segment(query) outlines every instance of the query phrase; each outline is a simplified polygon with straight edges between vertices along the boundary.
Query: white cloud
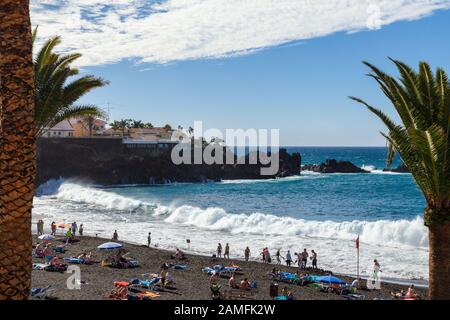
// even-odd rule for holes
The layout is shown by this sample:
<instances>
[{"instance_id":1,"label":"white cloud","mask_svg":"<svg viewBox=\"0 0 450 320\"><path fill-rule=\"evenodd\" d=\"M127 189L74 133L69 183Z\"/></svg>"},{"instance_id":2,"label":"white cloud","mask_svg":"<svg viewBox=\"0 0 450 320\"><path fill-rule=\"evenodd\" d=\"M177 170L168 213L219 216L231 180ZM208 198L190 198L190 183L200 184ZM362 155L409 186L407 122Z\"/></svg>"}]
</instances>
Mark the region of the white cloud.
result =
<instances>
[{"instance_id":1,"label":"white cloud","mask_svg":"<svg viewBox=\"0 0 450 320\"><path fill-rule=\"evenodd\" d=\"M397 21L416 19L426 16L437 10L450 8L450 0L442 0L170 0L162 1L128 0L30 0L32 23L39 26L39 34L42 39L57 34L63 37L61 49L65 51L76 50L83 53L82 65L99 65L117 62L123 59L135 59L141 62L164 63L181 60L223 57L250 53L256 50L295 41L309 39L340 31L352 32L368 29L375 29Z\"/></svg>"}]
</instances>

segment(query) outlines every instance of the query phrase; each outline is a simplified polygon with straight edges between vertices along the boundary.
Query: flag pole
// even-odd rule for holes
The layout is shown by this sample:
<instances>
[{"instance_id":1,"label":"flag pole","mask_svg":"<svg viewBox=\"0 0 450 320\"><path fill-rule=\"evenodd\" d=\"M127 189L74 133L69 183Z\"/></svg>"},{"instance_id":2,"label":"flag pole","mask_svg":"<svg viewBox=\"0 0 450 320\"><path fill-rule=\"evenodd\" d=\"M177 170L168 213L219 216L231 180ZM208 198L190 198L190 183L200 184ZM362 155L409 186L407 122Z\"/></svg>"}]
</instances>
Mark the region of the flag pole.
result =
<instances>
[{"instance_id":1,"label":"flag pole","mask_svg":"<svg viewBox=\"0 0 450 320\"><path fill-rule=\"evenodd\" d=\"M357 257L357 280L359 284L359 234L356 240Z\"/></svg>"}]
</instances>

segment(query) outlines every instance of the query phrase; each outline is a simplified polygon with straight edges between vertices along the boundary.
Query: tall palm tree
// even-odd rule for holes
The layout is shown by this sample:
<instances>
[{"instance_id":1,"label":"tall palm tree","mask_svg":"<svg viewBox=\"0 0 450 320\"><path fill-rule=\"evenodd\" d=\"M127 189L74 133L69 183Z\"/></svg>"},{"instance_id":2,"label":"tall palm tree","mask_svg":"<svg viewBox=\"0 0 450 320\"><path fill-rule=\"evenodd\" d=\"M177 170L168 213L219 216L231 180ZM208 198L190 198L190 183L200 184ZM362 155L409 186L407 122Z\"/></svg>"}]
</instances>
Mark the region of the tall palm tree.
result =
<instances>
[{"instance_id":1,"label":"tall palm tree","mask_svg":"<svg viewBox=\"0 0 450 320\"><path fill-rule=\"evenodd\" d=\"M377 82L394 107L402 123L397 124L379 109L373 107L359 98L350 97L354 100L362 104L382 120L388 129L388 133L382 133L409 169L425 198L427 205L424 211L424 220L429 232L429 294L431 299L450 299L450 150L450 85L448 77L445 71L439 67L434 74L426 62L420 62L418 72L400 61L391 59L400 73L400 79L395 79L369 63L364 62L371 70L369 75Z\"/></svg>"},{"instance_id":2,"label":"tall palm tree","mask_svg":"<svg viewBox=\"0 0 450 320\"><path fill-rule=\"evenodd\" d=\"M31 251L32 247L31 228L31 212L35 186L36 160L34 106L34 72L32 58L32 37L29 13L29 0L1 0L0 5L0 73L1 77L0 90L0 300L9 299L27 299L30 293L31 279Z\"/></svg>"},{"instance_id":3,"label":"tall palm tree","mask_svg":"<svg viewBox=\"0 0 450 320\"><path fill-rule=\"evenodd\" d=\"M46 128L50 128L62 121L75 117L87 118L92 117L106 118L105 113L98 107L92 104L84 105L77 104L77 101L91 90L105 86L108 82L92 75L79 76L79 70L71 65L82 56L78 53L68 54L60 54L54 52L55 47L61 43L61 37L55 36L46 41L35 57L34 63L36 92L35 109L36 124L38 129L36 134L40 136L44 133ZM36 39L37 27L33 33L33 44ZM77 76L75 80L69 81L75 76Z\"/></svg>"}]
</instances>

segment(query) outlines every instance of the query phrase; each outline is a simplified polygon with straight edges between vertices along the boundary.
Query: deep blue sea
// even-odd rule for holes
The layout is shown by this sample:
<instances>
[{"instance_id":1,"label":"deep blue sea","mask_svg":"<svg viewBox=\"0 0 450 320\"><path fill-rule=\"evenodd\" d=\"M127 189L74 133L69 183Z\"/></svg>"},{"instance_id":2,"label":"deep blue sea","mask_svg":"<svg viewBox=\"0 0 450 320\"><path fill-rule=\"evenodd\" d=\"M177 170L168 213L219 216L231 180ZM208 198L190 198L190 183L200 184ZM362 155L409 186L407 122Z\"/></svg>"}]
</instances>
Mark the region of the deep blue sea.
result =
<instances>
[{"instance_id":1,"label":"deep blue sea","mask_svg":"<svg viewBox=\"0 0 450 320\"><path fill-rule=\"evenodd\" d=\"M86 231L109 237L116 228L123 239L145 244L147 232L152 231L154 241L158 246L168 248L180 247L198 254L212 254L218 242L230 242L232 257L242 258L245 246L250 246L253 258L257 259L261 248L268 246L272 250L281 249L282 253L289 249L295 252L304 248L317 250L321 266L337 272L355 274L355 239L359 234L361 241L361 260L362 272L369 273L373 259L377 258L381 262L385 277L404 278L427 278L427 232L421 217L425 202L410 174L383 173L387 148L319 147L289 147L288 152L301 152L303 164L317 164L329 158L350 161L371 171L371 174L317 174L305 172L300 176L281 179L224 181L220 183L186 184L180 183L158 186L134 186L110 188L83 185L73 181L54 181L41 188L41 195L36 197L34 216L50 220L83 223ZM186 245L186 239L192 240L190 245ZM395 166L401 161L396 159Z\"/></svg>"}]
</instances>

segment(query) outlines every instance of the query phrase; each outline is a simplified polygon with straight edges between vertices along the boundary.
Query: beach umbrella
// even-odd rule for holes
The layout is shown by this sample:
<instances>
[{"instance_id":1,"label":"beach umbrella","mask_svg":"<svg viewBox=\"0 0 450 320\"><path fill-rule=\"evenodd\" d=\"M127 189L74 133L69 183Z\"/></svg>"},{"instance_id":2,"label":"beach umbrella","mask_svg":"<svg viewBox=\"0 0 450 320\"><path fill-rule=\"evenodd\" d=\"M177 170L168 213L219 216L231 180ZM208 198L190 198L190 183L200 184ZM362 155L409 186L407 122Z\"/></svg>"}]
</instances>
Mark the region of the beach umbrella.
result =
<instances>
[{"instance_id":1,"label":"beach umbrella","mask_svg":"<svg viewBox=\"0 0 450 320\"><path fill-rule=\"evenodd\" d=\"M316 277L315 281L317 282L328 283L338 284L341 285L346 284L346 282L334 276L328 275L330 276L326 276Z\"/></svg>"},{"instance_id":2,"label":"beach umbrella","mask_svg":"<svg viewBox=\"0 0 450 320\"><path fill-rule=\"evenodd\" d=\"M97 249L102 250L109 250L118 249L123 247L123 245L118 243L112 242L106 242L108 243L104 243L98 246Z\"/></svg>"},{"instance_id":3,"label":"beach umbrella","mask_svg":"<svg viewBox=\"0 0 450 320\"><path fill-rule=\"evenodd\" d=\"M39 239L47 241L51 241L55 239L56 238L52 235L46 234L42 234L44 235L41 235L37 238Z\"/></svg>"}]
</instances>

